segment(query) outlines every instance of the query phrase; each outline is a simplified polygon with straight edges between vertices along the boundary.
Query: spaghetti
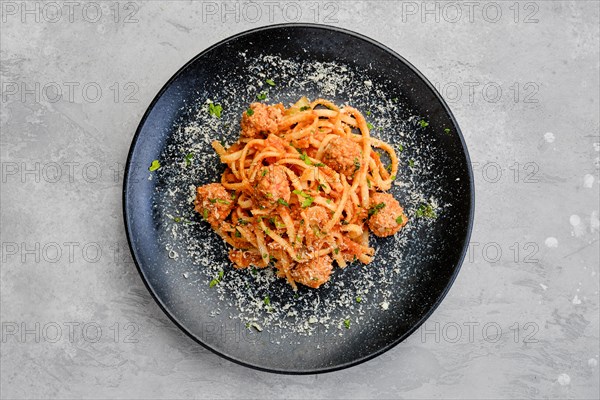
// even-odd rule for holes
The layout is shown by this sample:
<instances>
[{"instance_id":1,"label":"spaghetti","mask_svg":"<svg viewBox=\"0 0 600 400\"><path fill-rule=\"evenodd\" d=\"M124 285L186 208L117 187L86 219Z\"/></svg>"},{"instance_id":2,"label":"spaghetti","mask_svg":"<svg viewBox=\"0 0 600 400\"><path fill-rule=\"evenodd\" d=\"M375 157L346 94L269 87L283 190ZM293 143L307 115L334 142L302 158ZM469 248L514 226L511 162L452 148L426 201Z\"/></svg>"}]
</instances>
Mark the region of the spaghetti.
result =
<instances>
[{"instance_id":1,"label":"spaghetti","mask_svg":"<svg viewBox=\"0 0 600 400\"><path fill-rule=\"evenodd\" d=\"M392 146L371 136L367 122L359 111L349 106L341 108L326 100L320 99L310 102L304 97L287 109L281 104L273 105L254 103L242 114L241 135L238 141L227 149L216 140L211 144L227 167L219 182L197 187L195 208L220 236L232 246L228 256L236 268L275 266L279 277L286 278L295 290L297 282L315 289L329 280L334 260L341 269L354 259L368 265L373 259L374 249L369 246L369 231L378 236L391 236L409 222L400 204L388 192L398 171L398 159ZM376 149L381 149L389 155L390 164L386 169Z\"/></svg>"}]
</instances>

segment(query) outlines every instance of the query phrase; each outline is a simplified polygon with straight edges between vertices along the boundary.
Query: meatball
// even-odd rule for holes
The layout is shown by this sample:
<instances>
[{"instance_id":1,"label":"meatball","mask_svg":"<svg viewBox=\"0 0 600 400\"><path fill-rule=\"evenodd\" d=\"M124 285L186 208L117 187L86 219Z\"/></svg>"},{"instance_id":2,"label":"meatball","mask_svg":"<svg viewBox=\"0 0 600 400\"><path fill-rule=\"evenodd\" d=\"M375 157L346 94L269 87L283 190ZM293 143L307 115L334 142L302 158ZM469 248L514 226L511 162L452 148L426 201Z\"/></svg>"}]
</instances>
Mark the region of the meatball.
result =
<instances>
[{"instance_id":1,"label":"meatball","mask_svg":"<svg viewBox=\"0 0 600 400\"><path fill-rule=\"evenodd\" d=\"M376 236L383 237L394 235L396 233L408 222L408 219L402 208L396 199L390 193L375 193L371 195L368 224L370 229Z\"/></svg>"},{"instance_id":2,"label":"meatball","mask_svg":"<svg viewBox=\"0 0 600 400\"><path fill-rule=\"evenodd\" d=\"M277 132L279 123L283 118L283 111L285 110L282 104L272 105L267 105L260 103L252 103L249 110L245 111L242 116L241 123L241 135L251 138L258 137L263 137Z\"/></svg>"},{"instance_id":3,"label":"meatball","mask_svg":"<svg viewBox=\"0 0 600 400\"><path fill-rule=\"evenodd\" d=\"M311 288L317 288L329 280L333 267L331 258L327 255L305 262L303 263L299 263L290 271L292 278L295 281Z\"/></svg>"},{"instance_id":4,"label":"meatball","mask_svg":"<svg viewBox=\"0 0 600 400\"><path fill-rule=\"evenodd\" d=\"M198 187L196 191L195 210L201 214L205 220L209 222L212 227L216 229L225 219L229 214L234 206L231 196L221 184L217 183L210 184Z\"/></svg>"},{"instance_id":5,"label":"meatball","mask_svg":"<svg viewBox=\"0 0 600 400\"><path fill-rule=\"evenodd\" d=\"M307 237L311 238L318 239L326 235L323 230L327 223L331 218L328 212L324 207L320 206L312 206L305 210L306 221L307 220L305 225L306 229L306 233Z\"/></svg>"},{"instance_id":6,"label":"meatball","mask_svg":"<svg viewBox=\"0 0 600 400\"><path fill-rule=\"evenodd\" d=\"M229 257L230 261L234 264L234 268L239 269L243 269L253 265L260 268L263 268L267 265L261 257L257 254L252 253L248 251L237 249L230 249L229 253Z\"/></svg>"},{"instance_id":7,"label":"meatball","mask_svg":"<svg viewBox=\"0 0 600 400\"><path fill-rule=\"evenodd\" d=\"M261 167L258 172L255 179L255 183L254 200L261 206L267 208L271 207L282 201L289 202L291 193L287 176L283 166L277 165L271 165L267 167Z\"/></svg>"},{"instance_id":8,"label":"meatball","mask_svg":"<svg viewBox=\"0 0 600 400\"><path fill-rule=\"evenodd\" d=\"M328 142L324 150L322 160L325 164L339 173L343 174L348 177L353 177L356 172L360 168L362 159L362 153L359 145L349 139L341 137L337 137Z\"/></svg>"}]
</instances>

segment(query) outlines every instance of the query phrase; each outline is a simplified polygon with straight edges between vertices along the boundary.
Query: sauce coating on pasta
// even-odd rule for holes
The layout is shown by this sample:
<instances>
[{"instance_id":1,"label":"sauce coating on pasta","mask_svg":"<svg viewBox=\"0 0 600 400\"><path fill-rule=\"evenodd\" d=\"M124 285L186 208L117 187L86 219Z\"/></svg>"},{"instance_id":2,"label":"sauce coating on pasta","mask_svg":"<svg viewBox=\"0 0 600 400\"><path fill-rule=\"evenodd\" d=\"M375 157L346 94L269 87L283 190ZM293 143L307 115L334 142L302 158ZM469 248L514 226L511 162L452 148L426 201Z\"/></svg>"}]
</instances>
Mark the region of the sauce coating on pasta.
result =
<instances>
[{"instance_id":1,"label":"sauce coating on pasta","mask_svg":"<svg viewBox=\"0 0 600 400\"><path fill-rule=\"evenodd\" d=\"M386 191L390 189L398 170L398 160L392 146L371 136L365 119L359 111L349 106L341 108L322 98L311 102L304 97L287 110L282 104L270 105L255 102L242 114L240 139L227 149L216 140L211 144L227 167L219 182L197 187L195 208L219 235L232 246L228 256L236 268L275 266L278 277L285 278L295 290L297 283L316 289L329 280L335 262L341 269L354 259L368 265L373 259L374 249L369 246L369 232L381 237L395 235L409 220L396 199ZM389 154L390 166L383 165L376 147Z\"/></svg>"}]
</instances>

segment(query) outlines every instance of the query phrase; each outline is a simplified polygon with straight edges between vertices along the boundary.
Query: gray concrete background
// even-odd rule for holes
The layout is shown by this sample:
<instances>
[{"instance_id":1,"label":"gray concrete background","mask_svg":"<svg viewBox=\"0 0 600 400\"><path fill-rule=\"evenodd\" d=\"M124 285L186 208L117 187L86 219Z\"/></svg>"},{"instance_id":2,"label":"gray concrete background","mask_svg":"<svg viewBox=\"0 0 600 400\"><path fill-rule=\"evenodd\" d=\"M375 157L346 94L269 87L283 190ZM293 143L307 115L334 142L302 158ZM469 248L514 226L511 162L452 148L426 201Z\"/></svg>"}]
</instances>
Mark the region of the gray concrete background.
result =
<instances>
[{"instance_id":1,"label":"gray concrete background","mask_svg":"<svg viewBox=\"0 0 600 400\"><path fill-rule=\"evenodd\" d=\"M1 243L1 397L6 398L599 398L599 220L599 3L595 1L473 2L469 3L356 1L258 2L253 6L233 2L159 1L54 3L1 1L1 9ZM324 23L349 28L379 41L403 55L439 87L460 123L473 161L477 190L476 219L469 254L450 293L425 326L396 348L369 362L347 370L316 376L283 376L260 372L230 363L197 345L170 322L151 298L137 274L127 248L121 213L122 172L133 133L151 99L177 69L203 49L233 34L270 23L295 21L300 9L300 21Z\"/></svg>"}]
</instances>

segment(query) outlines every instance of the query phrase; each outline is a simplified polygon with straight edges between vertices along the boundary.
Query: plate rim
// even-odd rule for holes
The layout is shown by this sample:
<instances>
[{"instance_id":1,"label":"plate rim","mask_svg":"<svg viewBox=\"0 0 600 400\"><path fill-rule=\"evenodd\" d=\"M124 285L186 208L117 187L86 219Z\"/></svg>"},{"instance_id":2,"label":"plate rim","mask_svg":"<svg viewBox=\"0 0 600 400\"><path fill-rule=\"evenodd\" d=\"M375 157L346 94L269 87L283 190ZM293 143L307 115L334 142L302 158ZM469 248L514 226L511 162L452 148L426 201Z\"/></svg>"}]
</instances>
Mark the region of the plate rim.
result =
<instances>
[{"instance_id":1,"label":"plate rim","mask_svg":"<svg viewBox=\"0 0 600 400\"><path fill-rule=\"evenodd\" d=\"M203 50L192 58L176 71L173 75L161 88L148 106L140 121L132 138L125 165L122 194L122 209L127 241L133 261L145 286L164 314L183 332L194 341L215 354L237 364L260 371L285 375L303 375L327 373L346 369L363 363L373 359L392 349L409 337L429 319L445 298L453 285L460 271L468 249L474 223L475 201L475 189L472 165L467 146L457 120L447 104L435 87L419 70L403 57L387 46L367 36L351 30L325 24L305 23L283 23L268 25L247 30L241 32L225 38ZM334 366L307 370L285 370L265 367L245 361L224 353L212 347L191 332L171 314L150 285L149 280L139 264L132 242L128 212L128 204L127 199L131 160L142 129L148 117L163 94L171 85L189 66L214 49L236 39L263 31L283 28L305 28L318 29L345 34L366 42L385 51L404 64L429 87L448 115L459 138L466 159L468 176L469 192L469 209L468 224L465 239L460 257L446 286L429 310L406 332L387 345L361 358Z\"/></svg>"}]
</instances>

